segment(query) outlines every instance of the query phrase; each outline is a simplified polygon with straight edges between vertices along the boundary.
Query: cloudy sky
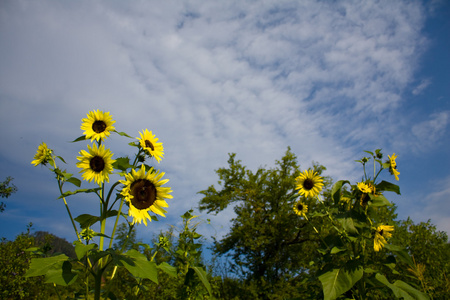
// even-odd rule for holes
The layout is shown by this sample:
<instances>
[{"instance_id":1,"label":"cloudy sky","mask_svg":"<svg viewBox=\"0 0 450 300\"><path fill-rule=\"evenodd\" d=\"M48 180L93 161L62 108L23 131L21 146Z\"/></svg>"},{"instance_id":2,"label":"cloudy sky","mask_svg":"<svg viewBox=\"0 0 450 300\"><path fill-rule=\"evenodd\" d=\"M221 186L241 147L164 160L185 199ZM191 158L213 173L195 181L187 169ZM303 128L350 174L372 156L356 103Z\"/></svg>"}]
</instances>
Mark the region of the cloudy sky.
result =
<instances>
[{"instance_id":1,"label":"cloudy sky","mask_svg":"<svg viewBox=\"0 0 450 300\"><path fill-rule=\"evenodd\" d=\"M65 158L68 171L77 174L76 155L87 143L68 143L81 135L81 120L91 110L98 109L111 112L117 129L135 137L144 129L152 130L165 146L165 157L157 167L166 173L173 195L166 219L138 228L139 236L144 239L179 222L179 216L189 209L197 207L200 196L197 192L217 183L216 169L227 165L228 153L235 153L252 171L261 166L272 167L290 145L304 170L315 160L327 167L327 174L335 180L344 179L359 180L362 168L353 160L361 158L366 150L381 148L386 155L396 152L402 197L387 196L397 204L400 220L411 216L415 222L430 220L441 230L450 231L450 162L449 157L450 87L450 3L446 1L114 1L37 1L3 0L0 4L0 180L12 175L19 191L6 200L7 208L0 216L0 236L12 239L32 221L36 230L45 230L73 241L75 237L59 194L52 174L44 167L33 167L30 163L40 142L45 142L59 155ZM211 225L203 225L201 231L207 236L224 234L234 213L229 209L216 216L201 214L202 219L211 218ZM74 215L97 212L98 204L94 198L84 195L67 198ZM113 134L106 142L116 156L133 155L133 148L126 145L131 140Z\"/></svg>"}]
</instances>

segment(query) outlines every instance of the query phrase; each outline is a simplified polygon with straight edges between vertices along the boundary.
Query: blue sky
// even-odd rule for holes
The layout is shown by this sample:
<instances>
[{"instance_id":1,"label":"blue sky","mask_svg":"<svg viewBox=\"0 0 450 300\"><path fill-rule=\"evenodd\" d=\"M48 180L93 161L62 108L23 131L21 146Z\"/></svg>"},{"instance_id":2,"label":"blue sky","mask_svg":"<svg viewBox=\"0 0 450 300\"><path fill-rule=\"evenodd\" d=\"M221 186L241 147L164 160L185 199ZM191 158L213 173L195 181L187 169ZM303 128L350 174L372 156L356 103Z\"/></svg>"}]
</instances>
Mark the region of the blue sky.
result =
<instances>
[{"instance_id":1,"label":"blue sky","mask_svg":"<svg viewBox=\"0 0 450 300\"><path fill-rule=\"evenodd\" d=\"M33 1L7 0L0 3L0 133L0 179L12 176L19 191L6 201L7 209L0 216L0 236L12 239L32 221L36 230L49 231L70 241L75 239L63 203L59 200L57 186L52 174L45 167L33 167L30 163L39 144L45 142L68 162L67 170L77 174L76 157L87 143L68 143L81 135L81 120L90 110L98 109L111 112L117 130L136 136L144 129L152 130L165 146L165 159L155 166L165 172L175 197L169 203L167 218L138 228L138 236L144 240L173 224L179 223L179 215L196 206L201 196L196 193L218 182L214 170L226 165L228 154L234 152L251 170L261 166L271 167L290 145L304 170L315 160L327 167L327 174L335 180L343 179L358 180L361 176L361 167L353 161L362 157L365 150L383 149L385 155L396 152L402 197L387 197L396 203L400 220L411 216L416 222L430 220L441 230L450 231L450 162L449 157L450 87L450 59L449 55L450 5L448 1L85 1ZM211 225L202 225L201 232L206 236L225 234L234 212L231 208L216 216L200 215L204 219L211 218ZM97 212L98 206L94 199L85 195L69 197L68 201L74 215ZM105 142L117 156L133 155L126 138L114 135Z\"/></svg>"}]
</instances>

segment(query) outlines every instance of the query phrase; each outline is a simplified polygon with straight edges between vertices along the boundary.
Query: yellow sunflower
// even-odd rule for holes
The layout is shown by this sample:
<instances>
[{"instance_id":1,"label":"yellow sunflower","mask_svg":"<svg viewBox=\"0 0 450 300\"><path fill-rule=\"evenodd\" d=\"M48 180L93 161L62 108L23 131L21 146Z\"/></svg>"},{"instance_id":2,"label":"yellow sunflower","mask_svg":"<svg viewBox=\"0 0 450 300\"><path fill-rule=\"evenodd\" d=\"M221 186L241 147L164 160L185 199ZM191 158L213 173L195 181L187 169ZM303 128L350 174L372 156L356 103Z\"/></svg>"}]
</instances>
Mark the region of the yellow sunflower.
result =
<instances>
[{"instance_id":1,"label":"yellow sunflower","mask_svg":"<svg viewBox=\"0 0 450 300\"><path fill-rule=\"evenodd\" d=\"M143 222L147 227L147 219L151 221L151 218L148 212L150 210L154 213L165 217L164 213L167 212L163 209L169 206L165 200L173 198L170 194L172 191L170 187L161 187L170 180L168 179L161 180L165 173L151 169L147 173L143 164L137 171L133 169L132 172L125 175L125 180L119 181L125 185L121 193L125 198L129 206L128 215L133 217L133 224Z\"/></svg>"},{"instance_id":2,"label":"yellow sunflower","mask_svg":"<svg viewBox=\"0 0 450 300\"><path fill-rule=\"evenodd\" d=\"M96 144L93 144L92 148L88 145L89 152L82 150L80 152L81 156L77 157L78 160L77 167L81 168L82 178L87 181L91 182L93 180L98 184L105 182L103 181L109 182L109 176L113 171L112 164L116 161L112 157L113 153L111 153L109 149L105 149L104 145L100 145L98 148Z\"/></svg>"},{"instance_id":3,"label":"yellow sunflower","mask_svg":"<svg viewBox=\"0 0 450 300\"><path fill-rule=\"evenodd\" d=\"M48 148L46 143L41 143L39 146L37 151L33 158L35 159L30 163L32 164L36 167L41 164L45 165L47 163L52 160L53 160L52 155L53 151L52 150Z\"/></svg>"},{"instance_id":4,"label":"yellow sunflower","mask_svg":"<svg viewBox=\"0 0 450 300\"><path fill-rule=\"evenodd\" d=\"M156 159L158 163L159 163L162 158L163 158L164 154L163 144L160 142L158 142L158 138L154 137L156 136L152 134L152 131L148 131L146 128L142 133L138 133L140 134L140 138L136 138L139 140L140 145L148 154Z\"/></svg>"},{"instance_id":5,"label":"yellow sunflower","mask_svg":"<svg viewBox=\"0 0 450 300\"><path fill-rule=\"evenodd\" d=\"M357 183L357 186L360 191L364 193L368 194L373 192L373 185L364 183L365 182L361 182Z\"/></svg>"},{"instance_id":6,"label":"yellow sunflower","mask_svg":"<svg viewBox=\"0 0 450 300\"><path fill-rule=\"evenodd\" d=\"M299 175L296 179L297 183L297 185L296 189L299 189L299 194L303 195L306 197L310 196L313 197L318 196L323 187L323 178L320 176L316 174L318 173L311 170L305 170L304 172Z\"/></svg>"},{"instance_id":7,"label":"yellow sunflower","mask_svg":"<svg viewBox=\"0 0 450 300\"><path fill-rule=\"evenodd\" d=\"M52 150L47 147L46 143L42 142L38 147L36 154L34 156L34 160L30 163L33 164L35 165L33 166L37 166L40 164L46 165L45 164L53 159L52 156Z\"/></svg>"},{"instance_id":8,"label":"yellow sunflower","mask_svg":"<svg viewBox=\"0 0 450 300\"><path fill-rule=\"evenodd\" d=\"M94 139L98 141L106 139L106 137L110 135L111 131L115 130L115 127L113 125L115 122L109 112L105 112L98 110L94 111L90 111L87 115L87 118L83 118L82 121L81 130L84 130L83 134L86 136L86 139L91 139L91 143Z\"/></svg>"},{"instance_id":9,"label":"yellow sunflower","mask_svg":"<svg viewBox=\"0 0 450 300\"><path fill-rule=\"evenodd\" d=\"M297 215L302 216L306 216L306 214L308 210L308 206L301 201L298 201L294 204L293 209L294 211Z\"/></svg>"},{"instance_id":10,"label":"yellow sunflower","mask_svg":"<svg viewBox=\"0 0 450 300\"><path fill-rule=\"evenodd\" d=\"M396 156L394 152L392 156L392 157L388 155L389 159L389 172L393 175L394 175L396 180L398 181L399 179L398 175L401 173L397 171L397 165L395 159L397 158L397 154Z\"/></svg>"},{"instance_id":11,"label":"yellow sunflower","mask_svg":"<svg viewBox=\"0 0 450 300\"><path fill-rule=\"evenodd\" d=\"M394 230L394 226L386 225L381 225L379 226L378 226L375 232L374 241L374 250L377 252L381 250L384 246L386 244L387 244L386 238L390 238L392 235L390 232Z\"/></svg>"}]
</instances>

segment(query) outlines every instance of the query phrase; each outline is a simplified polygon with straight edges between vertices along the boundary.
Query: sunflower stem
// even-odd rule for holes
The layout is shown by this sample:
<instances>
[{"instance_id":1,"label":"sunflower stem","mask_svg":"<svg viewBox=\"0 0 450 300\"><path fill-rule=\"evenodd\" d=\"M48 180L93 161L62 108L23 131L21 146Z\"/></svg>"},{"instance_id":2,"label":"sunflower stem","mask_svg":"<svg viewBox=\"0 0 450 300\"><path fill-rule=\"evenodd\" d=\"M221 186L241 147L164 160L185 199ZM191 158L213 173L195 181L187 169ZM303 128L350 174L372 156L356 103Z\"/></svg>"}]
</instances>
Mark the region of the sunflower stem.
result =
<instances>
[{"instance_id":1,"label":"sunflower stem","mask_svg":"<svg viewBox=\"0 0 450 300\"><path fill-rule=\"evenodd\" d=\"M75 224L74 220L70 211L70 209L65 198L66 197L62 197L63 200L67 211L76 234L79 241L82 242L78 231ZM60 179L58 179L58 185L61 196L63 195L62 186Z\"/></svg>"},{"instance_id":2,"label":"sunflower stem","mask_svg":"<svg viewBox=\"0 0 450 300\"><path fill-rule=\"evenodd\" d=\"M119 218L120 218L122 206L123 206L124 199L122 198L120 203L118 212L114 226L111 236L110 241L109 248L112 248L113 238L114 240L115 233L117 226Z\"/></svg>"}]
</instances>

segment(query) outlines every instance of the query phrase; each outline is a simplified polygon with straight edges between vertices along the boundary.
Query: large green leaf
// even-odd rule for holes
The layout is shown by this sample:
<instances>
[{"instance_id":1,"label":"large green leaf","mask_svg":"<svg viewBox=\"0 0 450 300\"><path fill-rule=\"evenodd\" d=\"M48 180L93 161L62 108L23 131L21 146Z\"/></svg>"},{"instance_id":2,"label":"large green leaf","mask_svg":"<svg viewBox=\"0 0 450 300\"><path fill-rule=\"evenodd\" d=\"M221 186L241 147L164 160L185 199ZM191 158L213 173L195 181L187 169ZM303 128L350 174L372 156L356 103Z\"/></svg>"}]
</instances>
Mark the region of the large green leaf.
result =
<instances>
[{"instance_id":1,"label":"large green leaf","mask_svg":"<svg viewBox=\"0 0 450 300\"><path fill-rule=\"evenodd\" d=\"M83 229L91 226L97 222L102 220L103 218L98 216L94 216L89 214L82 214L78 216L74 219L74 220L78 222ZM118 212L117 210L110 210L112 211L108 211L105 215L105 218L113 217L117 216Z\"/></svg>"},{"instance_id":2,"label":"large green leaf","mask_svg":"<svg viewBox=\"0 0 450 300\"><path fill-rule=\"evenodd\" d=\"M156 267L163 271L167 274L172 277L177 277L177 268L172 266L165 262L164 262L159 265Z\"/></svg>"},{"instance_id":3,"label":"large green leaf","mask_svg":"<svg viewBox=\"0 0 450 300\"><path fill-rule=\"evenodd\" d=\"M333 269L330 271L319 276L319 280L322 282L324 296L324 300L331 300L335 299L345 292L352 288L356 282L360 280L363 275L363 271L362 266L354 269L344 268Z\"/></svg>"},{"instance_id":4,"label":"large green leaf","mask_svg":"<svg viewBox=\"0 0 450 300\"><path fill-rule=\"evenodd\" d=\"M382 194L372 195L374 194L369 194L370 200L371 198L372 203L371 205L380 207L383 206L392 206L392 202L391 204L388 199L386 199Z\"/></svg>"},{"instance_id":5,"label":"large green leaf","mask_svg":"<svg viewBox=\"0 0 450 300\"><path fill-rule=\"evenodd\" d=\"M331 195L334 200L335 204L339 203L341 194L341 189L343 185L350 182L346 180L339 180L341 181L337 181L333 186L331 191Z\"/></svg>"},{"instance_id":6,"label":"large green leaf","mask_svg":"<svg viewBox=\"0 0 450 300\"><path fill-rule=\"evenodd\" d=\"M397 298L402 298L405 300L427 300L430 298L425 294L423 293L411 286L404 282L400 280L396 280L393 285L390 283L385 276L378 273L374 276L378 281L390 288L394 294Z\"/></svg>"},{"instance_id":7,"label":"large green leaf","mask_svg":"<svg viewBox=\"0 0 450 300\"><path fill-rule=\"evenodd\" d=\"M72 266L68 260L68 256L61 254L56 256L41 258L32 258L29 268L24 276L29 277L40 276L45 275L47 283L55 283L61 285L68 285L74 282L77 278L77 274L72 272Z\"/></svg>"},{"instance_id":8,"label":"large green leaf","mask_svg":"<svg viewBox=\"0 0 450 300\"><path fill-rule=\"evenodd\" d=\"M400 189L398 185L394 184L391 183L386 181L383 181L376 185L376 190L379 191L391 191L396 193L400 195Z\"/></svg>"},{"instance_id":9,"label":"large green leaf","mask_svg":"<svg viewBox=\"0 0 450 300\"><path fill-rule=\"evenodd\" d=\"M77 256L77 257L80 261L87 253L89 251L97 247L97 245L96 244L92 244L86 245L79 241L77 241L73 244L75 244L75 252Z\"/></svg>"},{"instance_id":10,"label":"large green leaf","mask_svg":"<svg viewBox=\"0 0 450 300\"><path fill-rule=\"evenodd\" d=\"M202 282L205 287L208 291L211 296L212 296L212 292L211 287L207 278L207 277L206 273L204 269L200 267L190 267L190 269L193 269L199 278Z\"/></svg>"},{"instance_id":11,"label":"large green leaf","mask_svg":"<svg viewBox=\"0 0 450 300\"><path fill-rule=\"evenodd\" d=\"M124 256L119 259L120 263L135 277L140 278L145 278L149 279L158 284L157 271L156 263L154 262L148 261L147 257L141 253L136 250L132 249L127 251Z\"/></svg>"},{"instance_id":12,"label":"large green leaf","mask_svg":"<svg viewBox=\"0 0 450 300\"><path fill-rule=\"evenodd\" d=\"M50 269L47 273L45 277L46 279L46 283L53 283L64 286L70 285L76 281L79 275L73 272L72 271L72 264L68 261L64 261L61 267L60 268Z\"/></svg>"},{"instance_id":13,"label":"large green leaf","mask_svg":"<svg viewBox=\"0 0 450 300\"><path fill-rule=\"evenodd\" d=\"M133 168L133 166L129 164L130 161L128 157L120 157L116 159L116 160L112 165L114 169L119 169L117 170L125 171L130 168Z\"/></svg>"}]
</instances>

